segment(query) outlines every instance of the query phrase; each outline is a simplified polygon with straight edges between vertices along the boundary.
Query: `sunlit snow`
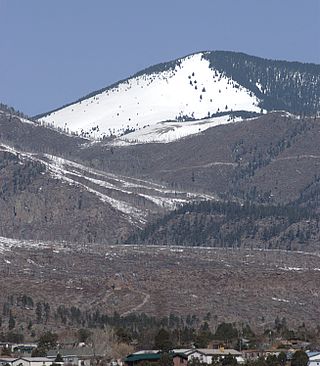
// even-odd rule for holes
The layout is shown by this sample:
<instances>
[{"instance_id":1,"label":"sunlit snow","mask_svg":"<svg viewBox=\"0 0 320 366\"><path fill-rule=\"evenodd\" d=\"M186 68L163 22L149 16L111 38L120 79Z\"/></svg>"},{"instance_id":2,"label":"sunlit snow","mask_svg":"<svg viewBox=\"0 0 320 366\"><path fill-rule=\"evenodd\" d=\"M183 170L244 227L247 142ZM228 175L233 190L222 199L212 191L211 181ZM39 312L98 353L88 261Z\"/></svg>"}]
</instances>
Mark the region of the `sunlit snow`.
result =
<instances>
[{"instance_id":1,"label":"sunlit snow","mask_svg":"<svg viewBox=\"0 0 320 366\"><path fill-rule=\"evenodd\" d=\"M217 117L194 121L187 121L183 122L173 121L161 122L127 134L118 138L114 141L114 145L125 145L125 143L146 143L155 142L168 143L192 135L202 132L212 127L225 124L241 121L242 119L238 117L234 118L228 114L223 116Z\"/></svg>"},{"instance_id":2,"label":"sunlit snow","mask_svg":"<svg viewBox=\"0 0 320 366\"><path fill-rule=\"evenodd\" d=\"M178 61L174 69L157 73L147 74L131 78L121 83L116 87L42 117L42 121L72 132L88 132L93 139L106 135L122 135L126 130L139 129L166 121L182 121L189 118L200 119L207 118L214 114L221 112L245 110L245 111L260 112L259 101L249 90L241 86L235 81L216 70L209 68L209 61L203 58L203 53L199 53L184 58ZM198 132L200 127L196 126L191 133ZM181 136L186 136L186 130L181 129Z\"/></svg>"}]
</instances>

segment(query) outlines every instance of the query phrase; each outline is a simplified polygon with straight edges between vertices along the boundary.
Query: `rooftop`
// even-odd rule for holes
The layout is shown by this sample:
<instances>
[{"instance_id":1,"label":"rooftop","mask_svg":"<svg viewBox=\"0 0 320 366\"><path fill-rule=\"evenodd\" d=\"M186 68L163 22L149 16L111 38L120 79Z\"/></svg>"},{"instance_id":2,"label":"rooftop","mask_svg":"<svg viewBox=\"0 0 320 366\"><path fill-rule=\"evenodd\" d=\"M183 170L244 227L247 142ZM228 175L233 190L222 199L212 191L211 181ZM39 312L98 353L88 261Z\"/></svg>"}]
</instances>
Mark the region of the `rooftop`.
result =
<instances>
[{"instance_id":1,"label":"rooftop","mask_svg":"<svg viewBox=\"0 0 320 366\"><path fill-rule=\"evenodd\" d=\"M0 362L11 362L15 360L17 360L17 358L8 357L2 356L0 356Z\"/></svg>"},{"instance_id":2,"label":"rooftop","mask_svg":"<svg viewBox=\"0 0 320 366\"><path fill-rule=\"evenodd\" d=\"M236 356L241 356L242 354L242 353L236 350L232 349L208 349L203 348L199 349L195 349L195 351L197 351L201 353L209 356L212 355L226 355L230 354Z\"/></svg>"},{"instance_id":3,"label":"rooftop","mask_svg":"<svg viewBox=\"0 0 320 366\"><path fill-rule=\"evenodd\" d=\"M309 358L314 357L315 357L319 356L320 359L320 353L320 352L306 352Z\"/></svg>"},{"instance_id":4,"label":"rooftop","mask_svg":"<svg viewBox=\"0 0 320 366\"><path fill-rule=\"evenodd\" d=\"M162 354L161 351L157 350L153 350L149 351L140 351L129 355L123 360L126 362L131 362L147 360L158 360L160 359ZM173 357L177 357L187 358L187 357L184 353L180 352L170 352L170 353Z\"/></svg>"},{"instance_id":5,"label":"rooftop","mask_svg":"<svg viewBox=\"0 0 320 366\"><path fill-rule=\"evenodd\" d=\"M58 353L63 357L70 356L74 356L83 357L87 356L89 357L94 355L94 353L93 348L89 347L81 347L79 348L68 348L52 349L47 352L47 356L51 358L54 357L56 357Z\"/></svg>"},{"instance_id":6,"label":"rooftop","mask_svg":"<svg viewBox=\"0 0 320 366\"><path fill-rule=\"evenodd\" d=\"M123 360L126 362L132 362L144 360L159 360L161 356L161 354L159 353L142 353L140 354L132 354L128 356Z\"/></svg>"},{"instance_id":7,"label":"rooftop","mask_svg":"<svg viewBox=\"0 0 320 366\"><path fill-rule=\"evenodd\" d=\"M45 357L22 357L19 359L25 360L30 362L34 361L32 362L51 362L53 361L49 358Z\"/></svg>"}]
</instances>

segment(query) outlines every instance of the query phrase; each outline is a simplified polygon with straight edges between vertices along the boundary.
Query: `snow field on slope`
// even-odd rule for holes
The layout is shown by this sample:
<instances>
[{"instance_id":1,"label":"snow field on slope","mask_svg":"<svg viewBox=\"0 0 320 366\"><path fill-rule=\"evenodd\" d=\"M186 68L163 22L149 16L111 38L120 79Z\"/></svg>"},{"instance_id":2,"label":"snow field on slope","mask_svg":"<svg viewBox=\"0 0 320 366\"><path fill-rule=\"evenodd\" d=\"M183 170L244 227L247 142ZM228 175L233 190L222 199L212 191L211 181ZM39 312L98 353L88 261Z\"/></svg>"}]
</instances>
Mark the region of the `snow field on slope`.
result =
<instances>
[{"instance_id":1,"label":"snow field on slope","mask_svg":"<svg viewBox=\"0 0 320 366\"><path fill-rule=\"evenodd\" d=\"M259 100L246 89L231 79L210 68L209 61L203 58L203 53L199 53L180 60L175 69L149 75L145 74L128 80L119 84L116 88L111 89L47 115L41 119L47 123L53 123L57 127L65 128L78 133L91 131L91 137L95 138L112 134L120 135L127 129L137 129L160 122L173 120L187 116L197 119L205 118L212 114L219 112L242 110L259 112ZM99 127L99 131L91 129L97 126Z\"/></svg>"},{"instance_id":2,"label":"snow field on slope","mask_svg":"<svg viewBox=\"0 0 320 366\"><path fill-rule=\"evenodd\" d=\"M240 117L233 118L228 115L211 118L202 120L181 122L173 121L161 122L135 131L127 134L116 139L113 143L115 145L123 145L135 143L148 143L152 142L163 143L169 143L182 138L202 132L212 127L235 122L242 121Z\"/></svg>"},{"instance_id":3,"label":"snow field on slope","mask_svg":"<svg viewBox=\"0 0 320 366\"><path fill-rule=\"evenodd\" d=\"M0 253L3 253L7 251L14 250L17 248L36 249L45 249L54 247L62 251L68 251L68 250L63 242L59 243L59 242L52 243L43 241L35 241L9 238L0 236ZM11 263L6 262L9 264Z\"/></svg>"},{"instance_id":4,"label":"snow field on slope","mask_svg":"<svg viewBox=\"0 0 320 366\"><path fill-rule=\"evenodd\" d=\"M122 200L117 200L103 193L96 189L91 188L87 185L76 180L75 178L84 178L86 181L91 182L97 187L107 188L111 190L118 191L124 194L134 195L143 197L161 207L169 209L175 209L179 204L186 203L193 200L200 200L215 199L215 197L210 195L168 190L165 186L160 186L147 181L138 180L136 183L134 178L127 178L122 176L118 177L116 175L93 170L83 165L58 157L46 155L46 158L50 160L48 167L56 177L81 186L90 192L98 196L102 201L110 204L111 206L127 215L131 216L136 219L144 220L148 213ZM144 189L144 193L136 190L140 188ZM95 176L96 178L89 177L91 175Z\"/></svg>"},{"instance_id":5,"label":"snow field on slope","mask_svg":"<svg viewBox=\"0 0 320 366\"><path fill-rule=\"evenodd\" d=\"M175 209L178 205L195 200L217 199L215 197L207 194L200 194L168 189L166 186L148 181L100 171L92 169L84 165L59 157L47 154L39 155L19 151L7 145L0 144L0 150L7 151L23 159L27 159L40 162L46 166L47 170L53 177L69 184L78 186L87 191L95 195L98 199L124 214L131 223L138 225L145 223L149 214L152 213L152 209L141 207L130 200L127 203L126 198L130 195L146 200L159 207L170 210ZM122 193L121 199L113 197L114 192Z\"/></svg>"}]
</instances>

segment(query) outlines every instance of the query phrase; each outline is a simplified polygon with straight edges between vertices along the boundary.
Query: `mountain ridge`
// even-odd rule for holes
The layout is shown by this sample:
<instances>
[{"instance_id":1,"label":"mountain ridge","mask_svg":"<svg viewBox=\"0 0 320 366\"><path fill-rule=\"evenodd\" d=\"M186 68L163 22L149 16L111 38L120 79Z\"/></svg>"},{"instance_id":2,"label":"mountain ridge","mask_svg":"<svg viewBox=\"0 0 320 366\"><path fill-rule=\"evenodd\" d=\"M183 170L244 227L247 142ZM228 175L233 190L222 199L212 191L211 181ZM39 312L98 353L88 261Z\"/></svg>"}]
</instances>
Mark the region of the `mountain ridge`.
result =
<instances>
[{"instance_id":1,"label":"mountain ridge","mask_svg":"<svg viewBox=\"0 0 320 366\"><path fill-rule=\"evenodd\" d=\"M275 59L257 56L249 54L243 52L224 50L216 50L212 51L208 50L201 50L184 55L186 56L179 57L173 60L157 63L147 67L143 68L142 70L132 74L127 77L114 82L107 86L88 93L81 97L75 99L75 100L66 103L59 107L57 107L45 112L41 112L35 115L31 116L32 119L38 119L46 115L59 110L63 108L67 107L75 103L79 102L103 92L107 90L115 87L131 78L141 75L150 71L158 66L167 65L174 63L182 59L196 54L203 53L210 53L214 52L225 53L233 53L238 55L245 56L267 61L277 62L284 63L288 63L296 65L318 66L320 65L313 62L292 61L288 61L283 59Z\"/></svg>"}]
</instances>

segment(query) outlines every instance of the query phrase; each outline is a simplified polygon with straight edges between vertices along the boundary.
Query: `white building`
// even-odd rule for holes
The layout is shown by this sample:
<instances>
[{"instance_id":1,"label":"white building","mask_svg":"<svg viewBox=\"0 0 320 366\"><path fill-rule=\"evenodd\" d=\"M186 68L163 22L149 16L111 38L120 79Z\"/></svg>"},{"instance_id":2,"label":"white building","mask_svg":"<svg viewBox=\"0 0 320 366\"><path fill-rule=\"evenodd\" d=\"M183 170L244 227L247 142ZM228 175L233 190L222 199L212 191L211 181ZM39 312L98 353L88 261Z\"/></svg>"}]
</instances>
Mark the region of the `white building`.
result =
<instances>
[{"instance_id":1,"label":"white building","mask_svg":"<svg viewBox=\"0 0 320 366\"><path fill-rule=\"evenodd\" d=\"M205 363L210 364L212 363L212 359L222 359L227 356L230 355L236 358L237 362L241 364L245 362L242 353L236 350L232 349L226 349L222 347L221 347L217 349L174 349L173 351L177 353L181 353L187 356L189 362L192 358L196 358ZM320 365L316 365L316 366L320 366Z\"/></svg>"},{"instance_id":2,"label":"white building","mask_svg":"<svg viewBox=\"0 0 320 366\"><path fill-rule=\"evenodd\" d=\"M53 361L50 359L46 357L20 357L13 362L12 366L48 366L52 365Z\"/></svg>"},{"instance_id":3,"label":"white building","mask_svg":"<svg viewBox=\"0 0 320 366\"><path fill-rule=\"evenodd\" d=\"M320 366L320 352L307 352L308 357L309 359L308 366Z\"/></svg>"}]
</instances>

